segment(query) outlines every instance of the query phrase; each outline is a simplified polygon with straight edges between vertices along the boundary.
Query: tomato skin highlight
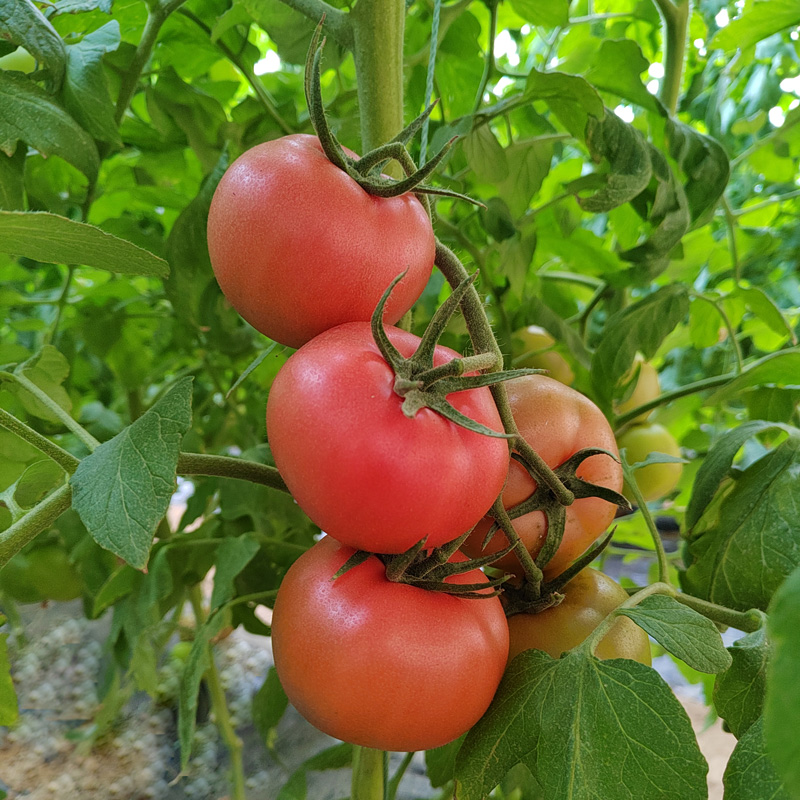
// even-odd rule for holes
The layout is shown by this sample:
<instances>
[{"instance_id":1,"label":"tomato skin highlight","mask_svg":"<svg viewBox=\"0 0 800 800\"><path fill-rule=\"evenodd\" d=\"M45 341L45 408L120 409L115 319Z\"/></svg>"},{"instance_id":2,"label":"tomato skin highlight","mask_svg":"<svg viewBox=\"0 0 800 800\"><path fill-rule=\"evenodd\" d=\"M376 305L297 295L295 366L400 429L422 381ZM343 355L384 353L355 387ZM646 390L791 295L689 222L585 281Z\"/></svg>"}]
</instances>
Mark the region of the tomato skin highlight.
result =
<instances>
[{"instance_id":1,"label":"tomato skin highlight","mask_svg":"<svg viewBox=\"0 0 800 800\"><path fill-rule=\"evenodd\" d=\"M289 700L307 720L329 735L358 745L389 751L416 751L444 745L464 733L482 716L491 701L504 671L508 650L508 628L499 598L465 599L386 580L384 565L375 556L333 581L331 577L355 551L326 536L298 559L286 574L275 601L272 625L272 642L276 669ZM448 580L458 583L472 583L487 580L481 571L475 570Z\"/></svg>"},{"instance_id":2,"label":"tomato skin highlight","mask_svg":"<svg viewBox=\"0 0 800 800\"><path fill-rule=\"evenodd\" d=\"M588 447L600 447L616 455L618 451L613 432L599 408L584 395L552 378L541 375L531 375L506 382L511 410L522 436L552 469L557 467L579 450ZM566 511L565 530L561 545L546 567L548 573L560 572L585 551L612 522L617 511L614 504L596 497L577 499ZM577 470L578 477L621 493L623 482L621 465L607 455L599 454L586 459ZM545 515L540 511L535 511L513 520L513 526L534 559L545 542L547 530ZM504 507L510 508L522 502L536 489L536 484L519 462L511 460L507 482L503 492ZM478 523L462 549L472 557L500 550L509 544L501 531L495 534L484 552L480 546L493 521L487 518ZM520 576L523 572L520 562L512 552L492 565Z\"/></svg>"},{"instance_id":3,"label":"tomato skin highlight","mask_svg":"<svg viewBox=\"0 0 800 800\"><path fill-rule=\"evenodd\" d=\"M408 271L389 297L384 320L395 324L420 296L431 274L435 251L434 231L422 205L412 193L393 198L381 198L370 195L325 156L317 137L298 133L258 145L241 155L228 169L214 193L208 220L208 246L213 268L222 291L241 316L262 333L283 344L298 347L325 330L350 321L369 320L384 291L399 273Z\"/></svg>"},{"instance_id":4,"label":"tomato skin highlight","mask_svg":"<svg viewBox=\"0 0 800 800\"><path fill-rule=\"evenodd\" d=\"M322 530L350 547L381 553L402 553L427 534L429 547L439 546L470 529L485 514L501 491L508 469L508 449L506 441L466 430L426 407L409 419L401 409L403 399L394 392L394 374L376 346L368 323L349 323L321 334L291 356L273 381L267 404L267 433L276 466L299 505ZM502 423L488 387L449 394L448 399L460 412L496 431L502 431ZM387 327L389 339L405 357L414 353L421 339L400 329ZM446 348L436 347L435 366L447 362L459 354Z\"/></svg>"},{"instance_id":5,"label":"tomato skin highlight","mask_svg":"<svg viewBox=\"0 0 800 800\"><path fill-rule=\"evenodd\" d=\"M561 604L536 614L516 614L508 619L510 639L509 662L518 654L529 649L543 650L556 659L585 640L607 615L628 598L628 594L616 581L591 567L580 572L561 590L565 597ZM651 649L647 634L632 619L620 617L595 648L595 654L599 659L628 658L651 666Z\"/></svg>"}]
</instances>

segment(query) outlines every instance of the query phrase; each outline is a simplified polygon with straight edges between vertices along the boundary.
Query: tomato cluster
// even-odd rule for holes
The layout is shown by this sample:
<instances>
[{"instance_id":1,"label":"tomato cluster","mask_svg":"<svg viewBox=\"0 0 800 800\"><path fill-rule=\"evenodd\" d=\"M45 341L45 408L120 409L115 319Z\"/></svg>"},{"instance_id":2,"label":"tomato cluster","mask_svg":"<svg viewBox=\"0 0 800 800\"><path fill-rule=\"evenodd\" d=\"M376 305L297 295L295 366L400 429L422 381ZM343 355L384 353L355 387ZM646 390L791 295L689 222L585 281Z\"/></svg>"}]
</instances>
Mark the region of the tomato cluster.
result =
<instances>
[{"instance_id":1,"label":"tomato cluster","mask_svg":"<svg viewBox=\"0 0 800 800\"><path fill-rule=\"evenodd\" d=\"M487 434L502 432L503 422L488 386L447 382L436 403L418 399L446 371L474 376L467 367L452 363L460 354L392 326L417 300L431 272L435 249L432 225L421 203L412 194L389 198L372 196L343 169L331 163L314 137L292 136L248 150L225 174L214 196L208 223L209 251L220 286L241 315L269 337L297 348L270 386L266 418L268 439L278 470L298 504L326 535L289 568L275 600L272 629L275 666L290 701L312 722L328 734L359 745L388 750L420 750L443 745L465 732L482 716L491 701L509 657L509 624L494 583L451 543L474 528L463 550L475 556L493 520L487 516L498 497L511 509L537 489L528 471L510 457L507 440ZM527 375L507 383L511 410L520 434L553 469L587 446L604 450L583 460L575 478L619 491L623 486L613 433L596 405L563 383L540 375ZM550 565L558 572L583 553L614 517L614 503L584 496L568 508L565 535ZM561 610L512 616L512 630L546 627L549 617L568 627L575 607L591 602L578 575L564 591L574 599ZM539 510L513 522L524 544L535 558L545 541L548 526ZM530 350L547 350L554 342L528 329ZM519 560L509 554L494 566L524 576ZM386 303L382 326L378 323L386 288L400 271L405 273ZM544 646L540 640L515 633L515 650ZM499 533L488 546L492 554L507 543ZM607 602L597 605L597 622L612 608ZM403 571L427 557L419 575ZM429 577L438 567L446 570L438 583ZM591 627L576 627L582 640Z\"/></svg>"}]
</instances>

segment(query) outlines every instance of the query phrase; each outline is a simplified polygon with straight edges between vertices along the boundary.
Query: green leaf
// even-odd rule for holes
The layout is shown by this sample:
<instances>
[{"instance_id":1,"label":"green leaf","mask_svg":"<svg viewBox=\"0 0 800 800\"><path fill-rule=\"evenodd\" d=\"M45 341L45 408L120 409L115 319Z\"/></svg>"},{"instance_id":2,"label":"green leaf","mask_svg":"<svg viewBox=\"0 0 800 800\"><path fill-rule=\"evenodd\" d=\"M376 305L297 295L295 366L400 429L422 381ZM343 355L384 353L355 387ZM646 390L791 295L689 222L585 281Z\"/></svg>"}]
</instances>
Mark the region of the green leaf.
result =
<instances>
[{"instance_id":1,"label":"green leaf","mask_svg":"<svg viewBox=\"0 0 800 800\"><path fill-rule=\"evenodd\" d=\"M764 738L764 720L760 717L741 737L733 751L727 765L723 778L725 800L792 800L790 795L779 776L766 749ZM786 730L782 733L786 738Z\"/></svg>"},{"instance_id":2,"label":"green leaf","mask_svg":"<svg viewBox=\"0 0 800 800\"><path fill-rule=\"evenodd\" d=\"M70 366L65 356L51 345L44 345L41 350L17 368L20 372L67 412L72 409L72 402L63 385L70 371ZM32 395L26 389L15 382L9 380L4 386L17 396L26 410L38 418L58 423L62 422L58 415Z\"/></svg>"},{"instance_id":3,"label":"green leaf","mask_svg":"<svg viewBox=\"0 0 800 800\"><path fill-rule=\"evenodd\" d=\"M780 445L752 464L724 489L706 509L704 514L686 535L687 545L684 559L688 569L681 574L681 583L689 593L712 602L745 611L753 608L766 609L774 592L800 562L800 506L796 503L800 489L800 432L796 432Z\"/></svg>"},{"instance_id":4,"label":"green leaf","mask_svg":"<svg viewBox=\"0 0 800 800\"><path fill-rule=\"evenodd\" d=\"M777 592L771 605L768 620L768 634L773 646L772 658L768 666L767 687L764 716L764 732L768 751L779 775L785 780L787 790L794 796L800 795L800 738L793 734L800 728L800 683L797 679L797 671L800 658L800 569L796 569Z\"/></svg>"},{"instance_id":5,"label":"green leaf","mask_svg":"<svg viewBox=\"0 0 800 800\"><path fill-rule=\"evenodd\" d=\"M731 667L716 679L713 692L714 705L720 717L724 719L734 735L739 739L762 714L765 694L767 665L770 653L770 645L767 639L766 628L762 628L737 640L728 650L732 658Z\"/></svg>"},{"instance_id":6,"label":"green leaf","mask_svg":"<svg viewBox=\"0 0 800 800\"><path fill-rule=\"evenodd\" d=\"M0 726L9 726L16 722L18 715L18 703L10 672L10 664L7 651L7 642L8 634L0 634ZM0 617L0 624L6 620Z\"/></svg>"},{"instance_id":7,"label":"green leaf","mask_svg":"<svg viewBox=\"0 0 800 800\"><path fill-rule=\"evenodd\" d=\"M742 14L716 33L708 49L719 48L729 52L739 49L743 50L770 36L787 28L800 25L800 8L795 0L761 0L752 4L748 4Z\"/></svg>"},{"instance_id":8,"label":"green leaf","mask_svg":"<svg viewBox=\"0 0 800 800\"><path fill-rule=\"evenodd\" d=\"M739 376L723 386L706 399L706 404L717 406L731 399L750 387L766 385L771 385L786 388L800 388L800 349L795 349L770 354L749 365Z\"/></svg>"},{"instance_id":9,"label":"green leaf","mask_svg":"<svg viewBox=\"0 0 800 800\"><path fill-rule=\"evenodd\" d=\"M78 169L91 180L95 180L99 167L99 156L93 139L61 108L56 104L51 96L26 76L20 73L0 70L0 149L10 156L14 154L19 140L36 149L45 157L53 155L59 156Z\"/></svg>"},{"instance_id":10,"label":"green leaf","mask_svg":"<svg viewBox=\"0 0 800 800\"><path fill-rule=\"evenodd\" d=\"M647 598L635 608L621 610L620 614L628 616L671 653L696 670L707 673L721 673L731 666L731 657L725 648L718 630L713 622L673 598L661 595L655 595Z\"/></svg>"},{"instance_id":11,"label":"green leaf","mask_svg":"<svg viewBox=\"0 0 800 800\"><path fill-rule=\"evenodd\" d=\"M610 210L630 201L646 189L650 182L652 174L652 166L647 142L638 130L620 119L607 109L604 118L600 121L591 116L587 119L586 142L593 160L597 162L607 159L610 172L596 177L603 180L603 187L590 197L578 198L578 202L585 210L598 213Z\"/></svg>"},{"instance_id":12,"label":"green leaf","mask_svg":"<svg viewBox=\"0 0 800 800\"><path fill-rule=\"evenodd\" d=\"M92 617L96 618L122 598L134 591L141 581L142 577L141 573L124 563L111 573L103 584L98 590L93 600Z\"/></svg>"},{"instance_id":13,"label":"green leaf","mask_svg":"<svg viewBox=\"0 0 800 800\"><path fill-rule=\"evenodd\" d=\"M24 183L23 179L25 155L22 149L18 149L12 157L0 152L0 210L20 210L24 208Z\"/></svg>"},{"instance_id":14,"label":"green leaf","mask_svg":"<svg viewBox=\"0 0 800 800\"><path fill-rule=\"evenodd\" d=\"M45 212L16 212L0 211L0 249L4 252L47 263L83 265L125 274L156 276L161 277L168 275L168 266L165 261L126 240L114 236L94 226Z\"/></svg>"},{"instance_id":15,"label":"green leaf","mask_svg":"<svg viewBox=\"0 0 800 800\"><path fill-rule=\"evenodd\" d=\"M66 58L64 45L61 38L52 25L31 0L0 0L0 39L9 39L13 42L24 47L28 51L45 67L48 73L48 86L54 93L60 89L64 75Z\"/></svg>"},{"instance_id":16,"label":"green leaf","mask_svg":"<svg viewBox=\"0 0 800 800\"><path fill-rule=\"evenodd\" d=\"M274 667L270 667L262 685L252 700L252 714L253 722L263 741L267 746L271 747L275 734L274 730L280 721L288 705L288 699L284 691Z\"/></svg>"},{"instance_id":17,"label":"green leaf","mask_svg":"<svg viewBox=\"0 0 800 800\"><path fill-rule=\"evenodd\" d=\"M192 378L182 378L151 408L131 425L83 460L71 480L73 491L73 507L95 540L136 568L143 569L146 565L156 527L164 516L175 488L176 469L181 441L191 422Z\"/></svg>"},{"instance_id":18,"label":"green leaf","mask_svg":"<svg viewBox=\"0 0 800 800\"><path fill-rule=\"evenodd\" d=\"M292 775L279 793L276 800L306 800L306 773L310 771L319 771L331 769L340 769L348 767L352 764L353 746L347 743L342 743L333 746L313 756L303 763Z\"/></svg>"},{"instance_id":19,"label":"green leaf","mask_svg":"<svg viewBox=\"0 0 800 800\"><path fill-rule=\"evenodd\" d=\"M569 19L569 0L511 0L511 6L518 15L531 24L549 28L561 27L566 25Z\"/></svg>"},{"instance_id":20,"label":"green leaf","mask_svg":"<svg viewBox=\"0 0 800 800\"><path fill-rule=\"evenodd\" d=\"M506 672L490 709L469 733L455 761L459 800L482 800L514 764L521 761L529 767L549 800L622 797L673 800L706 800L706 763L700 752L687 714L656 671L628 659L599 661L578 649L555 661L543 652L530 649L514 659Z\"/></svg>"},{"instance_id":21,"label":"green leaf","mask_svg":"<svg viewBox=\"0 0 800 800\"><path fill-rule=\"evenodd\" d=\"M80 124L96 139L116 145L122 145L115 120L115 107L110 95L103 67L103 54L116 51L120 44L120 30L118 21L112 20L86 36L78 44L67 46L67 69L64 90L64 102L67 109Z\"/></svg>"},{"instance_id":22,"label":"green leaf","mask_svg":"<svg viewBox=\"0 0 800 800\"><path fill-rule=\"evenodd\" d=\"M464 152L469 165L481 181L488 183L496 183L502 181L508 176L509 169L504 150L487 123L474 128L463 141Z\"/></svg>"},{"instance_id":23,"label":"green leaf","mask_svg":"<svg viewBox=\"0 0 800 800\"><path fill-rule=\"evenodd\" d=\"M639 45L631 39L603 39L597 52L594 62L586 74L586 79L599 88L608 91L651 111L657 111L660 107L655 97L647 91L640 77L650 66Z\"/></svg>"},{"instance_id":24,"label":"green leaf","mask_svg":"<svg viewBox=\"0 0 800 800\"><path fill-rule=\"evenodd\" d=\"M686 523L688 528L693 528L717 492L723 481L729 476L734 458L741 447L750 438L764 432L772 430L784 430L791 433L792 428L776 424L755 420L743 424L732 430L728 431L720 437L703 461L695 477L691 496L686 512Z\"/></svg>"},{"instance_id":25,"label":"green leaf","mask_svg":"<svg viewBox=\"0 0 800 800\"><path fill-rule=\"evenodd\" d=\"M28 467L15 484L14 500L21 508L26 509L32 508L52 491L64 482L65 474L63 469L56 463L48 459L35 462Z\"/></svg>"},{"instance_id":26,"label":"green leaf","mask_svg":"<svg viewBox=\"0 0 800 800\"><path fill-rule=\"evenodd\" d=\"M641 351L647 360L652 358L665 338L686 316L689 306L688 294L685 287L679 284L673 284L662 288L615 314L608 320L601 339L593 358L591 368L591 380L600 404L610 406L615 386L630 369L637 351Z\"/></svg>"},{"instance_id":27,"label":"green leaf","mask_svg":"<svg viewBox=\"0 0 800 800\"><path fill-rule=\"evenodd\" d=\"M218 548L215 563L216 568L210 606L213 610L227 603L234 595L234 581L236 577L254 557L259 548L258 542L246 535L236 538L228 538L222 541Z\"/></svg>"},{"instance_id":28,"label":"green leaf","mask_svg":"<svg viewBox=\"0 0 800 800\"><path fill-rule=\"evenodd\" d=\"M595 89L582 77L559 72L540 72L534 69L529 73L525 86L524 97L534 100L545 100L549 108L573 136L580 139L584 138L589 115L597 119L602 119L605 113L602 101Z\"/></svg>"},{"instance_id":29,"label":"green leaf","mask_svg":"<svg viewBox=\"0 0 800 800\"><path fill-rule=\"evenodd\" d=\"M513 215L519 218L528 208L530 201L539 189L549 170L553 154L553 146L552 142L534 139L527 141L521 141L511 145L505 151L508 167L508 177L497 186L499 196L507 203Z\"/></svg>"},{"instance_id":30,"label":"green leaf","mask_svg":"<svg viewBox=\"0 0 800 800\"><path fill-rule=\"evenodd\" d=\"M463 743L465 736L462 736L448 744L425 752L425 761L428 778L434 788L440 788L454 779L456 757Z\"/></svg>"}]
</instances>

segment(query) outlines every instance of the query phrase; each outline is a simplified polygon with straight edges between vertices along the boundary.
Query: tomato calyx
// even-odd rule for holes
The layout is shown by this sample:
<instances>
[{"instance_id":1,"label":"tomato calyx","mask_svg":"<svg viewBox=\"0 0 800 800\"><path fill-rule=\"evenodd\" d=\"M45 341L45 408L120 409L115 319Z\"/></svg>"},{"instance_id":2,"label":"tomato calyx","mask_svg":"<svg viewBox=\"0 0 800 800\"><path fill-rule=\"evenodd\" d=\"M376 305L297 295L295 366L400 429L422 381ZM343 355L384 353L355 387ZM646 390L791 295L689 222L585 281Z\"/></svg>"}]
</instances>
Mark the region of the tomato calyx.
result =
<instances>
[{"instance_id":1,"label":"tomato calyx","mask_svg":"<svg viewBox=\"0 0 800 800\"><path fill-rule=\"evenodd\" d=\"M394 287L406 274L401 272L392 282L383 295L372 316L371 327L374 340L380 352L395 374L393 387L396 394L403 398L402 412L411 419L423 408L430 408L455 424L474 432L496 438L513 439L517 435L494 430L466 416L449 403L446 398L449 393L490 386L523 375L538 374L542 370L528 369L504 370L468 374L483 369L494 370L498 365L498 356L491 351L454 359L438 367L434 367L434 355L437 342L467 291L477 277L477 272L465 279L436 311L424 333L417 349L410 358L405 358L391 342L383 325L383 309Z\"/></svg>"},{"instance_id":2,"label":"tomato calyx","mask_svg":"<svg viewBox=\"0 0 800 800\"><path fill-rule=\"evenodd\" d=\"M430 159L418 169L405 146L420 129L437 104L433 103L389 142L365 154L359 159L353 158L346 153L329 127L324 109L321 88L321 57L325 42L321 34L322 21L314 33L306 60L304 83L305 95L310 120L325 153L330 161L345 172L368 193L382 198L395 197L412 191L420 195L429 194L461 199L484 208L484 204L458 192L428 185L423 183L435 170L447 154L458 137L453 137ZM406 177L398 180L385 176L381 171L392 160L400 164Z\"/></svg>"},{"instance_id":3,"label":"tomato calyx","mask_svg":"<svg viewBox=\"0 0 800 800\"><path fill-rule=\"evenodd\" d=\"M510 552L513 545L493 554L475 559L454 560L455 555L469 534L468 532L440 547L426 550L427 536L403 553L397 554L383 554L360 550L355 552L331 578L335 580L373 556L379 558L385 566L387 580L414 586L421 589L472 599L492 598L500 594L501 588L511 576L504 575L476 583L456 583L448 581L450 577L467 573L488 565Z\"/></svg>"}]
</instances>

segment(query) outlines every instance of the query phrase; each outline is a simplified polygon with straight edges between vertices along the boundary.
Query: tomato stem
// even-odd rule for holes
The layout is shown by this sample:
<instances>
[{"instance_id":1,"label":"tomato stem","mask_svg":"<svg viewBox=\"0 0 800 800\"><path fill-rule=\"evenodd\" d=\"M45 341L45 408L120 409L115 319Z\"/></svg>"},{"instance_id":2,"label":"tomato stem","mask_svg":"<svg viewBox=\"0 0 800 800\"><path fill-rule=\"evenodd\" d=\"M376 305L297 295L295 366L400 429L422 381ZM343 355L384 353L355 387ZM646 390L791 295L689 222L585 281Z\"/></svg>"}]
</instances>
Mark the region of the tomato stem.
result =
<instances>
[{"instance_id":1,"label":"tomato stem","mask_svg":"<svg viewBox=\"0 0 800 800\"><path fill-rule=\"evenodd\" d=\"M0 407L0 426L9 431L33 446L60 466L68 473L73 473L78 467L80 460L24 423Z\"/></svg>"},{"instance_id":2,"label":"tomato stem","mask_svg":"<svg viewBox=\"0 0 800 800\"><path fill-rule=\"evenodd\" d=\"M387 754L383 751L365 747L354 745L353 750L353 758L351 792L351 800L384 800L386 784L386 768Z\"/></svg>"},{"instance_id":3,"label":"tomato stem","mask_svg":"<svg viewBox=\"0 0 800 800\"><path fill-rule=\"evenodd\" d=\"M277 469L267 465L243 459L224 456L184 452L179 455L177 472L186 475L198 475L234 478L260 484L288 493L288 489Z\"/></svg>"}]
</instances>

